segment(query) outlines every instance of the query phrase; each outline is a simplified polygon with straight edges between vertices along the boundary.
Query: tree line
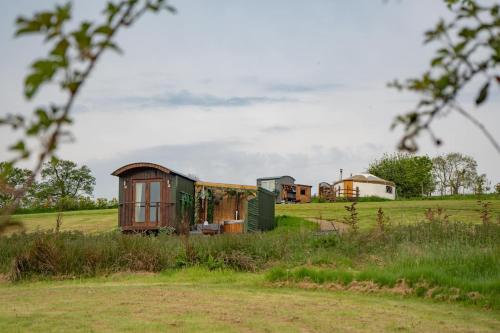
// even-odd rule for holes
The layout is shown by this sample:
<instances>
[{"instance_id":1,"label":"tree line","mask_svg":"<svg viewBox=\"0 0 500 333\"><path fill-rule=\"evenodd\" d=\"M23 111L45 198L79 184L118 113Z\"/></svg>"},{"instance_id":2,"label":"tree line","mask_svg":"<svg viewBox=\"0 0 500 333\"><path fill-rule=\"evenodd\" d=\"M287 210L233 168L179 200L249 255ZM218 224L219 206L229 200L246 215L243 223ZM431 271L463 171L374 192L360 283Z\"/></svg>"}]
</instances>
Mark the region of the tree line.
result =
<instances>
[{"instance_id":1,"label":"tree line","mask_svg":"<svg viewBox=\"0 0 500 333\"><path fill-rule=\"evenodd\" d=\"M79 166L72 161L53 158L48 162L44 163L40 173L40 178L33 181L19 205L18 211L47 210L45 209L62 210L70 210L117 207L118 203L117 199L110 200L103 198L92 199L93 190L96 183L95 178L92 174L90 168L85 165ZM10 163L6 162L0 162L0 174L6 175L0 182L0 208L8 205L14 200L16 191L23 186L32 174L32 170L15 167Z\"/></svg>"},{"instance_id":2,"label":"tree line","mask_svg":"<svg viewBox=\"0 0 500 333\"><path fill-rule=\"evenodd\" d=\"M408 198L426 196L430 196L434 194L442 195L483 194L490 192L492 188L491 183L488 179L486 174L477 172L478 163L472 157L459 153L451 153L431 158L428 156L422 156L405 153L396 153L394 154L386 154L381 158L372 162L369 166L367 171L372 174L381 178L393 181L396 185L397 196L401 198ZM500 182L493 189L498 194L500 194Z\"/></svg>"}]
</instances>

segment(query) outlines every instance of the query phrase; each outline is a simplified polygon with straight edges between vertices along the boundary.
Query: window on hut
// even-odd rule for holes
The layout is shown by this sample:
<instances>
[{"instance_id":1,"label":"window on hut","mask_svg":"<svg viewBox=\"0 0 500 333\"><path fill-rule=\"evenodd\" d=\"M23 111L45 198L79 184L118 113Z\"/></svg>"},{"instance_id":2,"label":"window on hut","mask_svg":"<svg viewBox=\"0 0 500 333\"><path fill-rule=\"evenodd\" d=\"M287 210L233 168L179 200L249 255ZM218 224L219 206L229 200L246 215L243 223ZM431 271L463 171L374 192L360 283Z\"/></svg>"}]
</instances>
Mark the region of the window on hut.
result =
<instances>
[{"instance_id":1,"label":"window on hut","mask_svg":"<svg viewBox=\"0 0 500 333\"><path fill-rule=\"evenodd\" d=\"M139 183L135 183L135 222L145 222L146 197L146 184L141 182L137 182Z\"/></svg>"}]
</instances>

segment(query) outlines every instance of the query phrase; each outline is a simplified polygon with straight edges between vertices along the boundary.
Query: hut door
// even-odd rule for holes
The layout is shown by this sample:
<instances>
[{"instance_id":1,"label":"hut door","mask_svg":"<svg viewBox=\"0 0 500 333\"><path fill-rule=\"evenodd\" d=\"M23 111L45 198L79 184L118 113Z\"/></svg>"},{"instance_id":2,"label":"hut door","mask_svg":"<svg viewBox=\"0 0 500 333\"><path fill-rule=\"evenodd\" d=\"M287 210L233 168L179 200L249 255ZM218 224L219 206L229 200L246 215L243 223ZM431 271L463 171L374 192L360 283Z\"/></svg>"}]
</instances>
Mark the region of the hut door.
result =
<instances>
[{"instance_id":1,"label":"hut door","mask_svg":"<svg viewBox=\"0 0 500 333\"><path fill-rule=\"evenodd\" d=\"M148 184L149 186L149 214L148 218L150 224L156 225L160 222L161 218L160 204L161 202L161 181L153 181Z\"/></svg>"},{"instance_id":2,"label":"hut door","mask_svg":"<svg viewBox=\"0 0 500 333\"><path fill-rule=\"evenodd\" d=\"M135 201L134 206L134 224L145 226L157 226L161 219L161 181L141 181L143 180L134 182L134 197Z\"/></svg>"}]
</instances>

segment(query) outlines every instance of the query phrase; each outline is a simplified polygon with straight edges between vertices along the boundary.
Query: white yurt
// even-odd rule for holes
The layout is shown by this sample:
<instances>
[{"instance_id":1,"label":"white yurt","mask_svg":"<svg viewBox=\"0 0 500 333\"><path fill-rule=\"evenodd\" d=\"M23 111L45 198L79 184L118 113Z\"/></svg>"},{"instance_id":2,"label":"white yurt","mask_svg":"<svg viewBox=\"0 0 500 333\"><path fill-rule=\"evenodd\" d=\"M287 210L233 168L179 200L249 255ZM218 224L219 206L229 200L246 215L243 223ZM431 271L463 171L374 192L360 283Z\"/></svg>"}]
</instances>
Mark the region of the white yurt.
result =
<instances>
[{"instance_id":1,"label":"white yurt","mask_svg":"<svg viewBox=\"0 0 500 333\"><path fill-rule=\"evenodd\" d=\"M334 190L337 197L346 197L350 198L355 197L366 197L375 196L394 200L396 193L395 183L367 173L360 173L338 181L333 184Z\"/></svg>"}]
</instances>

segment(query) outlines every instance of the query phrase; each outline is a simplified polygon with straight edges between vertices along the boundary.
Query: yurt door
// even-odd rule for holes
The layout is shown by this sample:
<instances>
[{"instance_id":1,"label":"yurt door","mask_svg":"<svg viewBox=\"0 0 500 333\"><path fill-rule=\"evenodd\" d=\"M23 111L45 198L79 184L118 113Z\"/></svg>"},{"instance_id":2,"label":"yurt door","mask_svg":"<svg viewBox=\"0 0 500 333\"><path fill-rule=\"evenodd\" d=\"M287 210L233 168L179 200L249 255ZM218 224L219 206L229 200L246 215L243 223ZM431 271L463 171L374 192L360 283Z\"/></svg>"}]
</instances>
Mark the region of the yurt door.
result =
<instances>
[{"instance_id":1,"label":"yurt door","mask_svg":"<svg viewBox=\"0 0 500 333\"><path fill-rule=\"evenodd\" d=\"M134 198L135 202L134 205L133 224L137 226L157 226L161 218L161 182L158 180L149 180L147 181L142 180L134 182Z\"/></svg>"},{"instance_id":2,"label":"yurt door","mask_svg":"<svg viewBox=\"0 0 500 333\"><path fill-rule=\"evenodd\" d=\"M351 198L353 195L353 181L351 180L347 180L345 181L344 182L344 196Z\"/></svg>"}]
</instances>

